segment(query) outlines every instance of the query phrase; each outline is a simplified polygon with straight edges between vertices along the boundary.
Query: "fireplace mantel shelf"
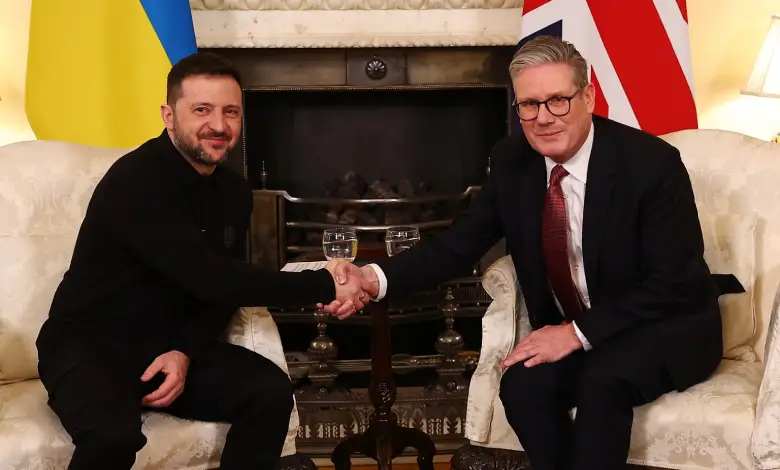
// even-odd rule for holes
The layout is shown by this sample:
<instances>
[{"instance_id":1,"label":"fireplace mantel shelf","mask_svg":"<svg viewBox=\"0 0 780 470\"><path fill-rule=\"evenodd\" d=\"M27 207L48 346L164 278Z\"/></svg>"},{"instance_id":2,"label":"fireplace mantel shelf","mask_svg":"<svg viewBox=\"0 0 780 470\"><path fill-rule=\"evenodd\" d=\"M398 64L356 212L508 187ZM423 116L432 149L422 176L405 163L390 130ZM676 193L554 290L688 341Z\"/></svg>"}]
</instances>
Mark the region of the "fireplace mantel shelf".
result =
<instances>
[{"instance_id":1,"label":"fireplace mantel shelf","mask_svg":"<svg viewBox=\"0 0 780 470\"><path fill-rule=\"evenodd\" d=\"M190 0L198 46L206 48L336 48L498 46L517 44L519 39L523 0Z\"/></svg>"}]
</instances>

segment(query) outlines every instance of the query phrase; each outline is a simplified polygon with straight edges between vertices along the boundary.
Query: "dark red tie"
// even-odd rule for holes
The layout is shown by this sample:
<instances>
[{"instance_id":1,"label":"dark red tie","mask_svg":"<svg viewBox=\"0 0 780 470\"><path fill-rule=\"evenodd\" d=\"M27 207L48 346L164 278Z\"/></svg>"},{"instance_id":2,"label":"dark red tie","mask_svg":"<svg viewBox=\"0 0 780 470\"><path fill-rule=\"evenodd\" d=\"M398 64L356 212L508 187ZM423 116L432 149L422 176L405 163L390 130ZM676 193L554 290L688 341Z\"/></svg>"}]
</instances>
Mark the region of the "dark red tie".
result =
<instances>
[{"instance_id":1,"label":"dark red tie","mask_svg":"<svg viewBox=\"0 0 780 470\"><path fill-rule=\"evenodd\" d=\"M556 165L551 172L549 188L546 193L542 223L543 248L545 261L548 271L549 280L554 293L560 304L568 320L574 320L578 314L583 312L582 304L571 274L568 249L568 223L565 200L561 186L561 180L569 174L561 165Z\"/></svg>"}]
</instances>

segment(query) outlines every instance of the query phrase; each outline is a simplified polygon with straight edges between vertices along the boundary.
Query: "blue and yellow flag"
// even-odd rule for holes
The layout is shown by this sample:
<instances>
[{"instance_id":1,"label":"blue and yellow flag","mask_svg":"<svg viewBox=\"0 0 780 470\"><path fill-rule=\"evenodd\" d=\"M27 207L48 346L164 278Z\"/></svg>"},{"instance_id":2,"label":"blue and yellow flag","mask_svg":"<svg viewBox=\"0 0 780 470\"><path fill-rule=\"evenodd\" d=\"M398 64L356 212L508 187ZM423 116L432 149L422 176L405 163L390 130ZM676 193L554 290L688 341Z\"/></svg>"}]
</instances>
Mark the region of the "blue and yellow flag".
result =
<instances>
[{"instance_id":1,"label":"blue and yellow flag","mask_svg":"<svg viewBox=\"0 0 780 470\"><path fill-rule=\"evenodd\" d=\"M59 140L97 146L122 148L133 147L159 134L163 126L159 107L166 99L166 77L173 63L197 50L191 14L188 0L32 0L25 107L30 124L39 140Z\"/></svg>"}]
</instances>

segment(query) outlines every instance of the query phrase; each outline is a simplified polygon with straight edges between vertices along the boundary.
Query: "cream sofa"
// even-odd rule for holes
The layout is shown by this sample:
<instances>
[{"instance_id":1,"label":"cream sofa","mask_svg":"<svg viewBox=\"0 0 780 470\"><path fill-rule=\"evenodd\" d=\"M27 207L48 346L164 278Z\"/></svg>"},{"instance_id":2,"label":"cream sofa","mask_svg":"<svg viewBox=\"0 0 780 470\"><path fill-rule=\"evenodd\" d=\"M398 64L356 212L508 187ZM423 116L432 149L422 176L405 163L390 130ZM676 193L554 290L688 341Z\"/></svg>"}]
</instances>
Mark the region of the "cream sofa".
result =
<instances>
[{"instance_id":1,"label":"cream sofa","mask_svg":"<svg viewBox=\"0 0 780 470\"><path fill-rule=\"evenodd\" d=\"M705 257L713 273L734 273L746 289L746 293L721 297L724 331L724 360L710 379L681 393L670 393L651 404L636 408L629 459L630 463L660 468L692 469L780 469L780 326L777 322L780 275L780 145L729 132L710 130L688 130L662 137L678 148L691 176L705 240ZM523 336L531 331L511 257L503 257L484 273L483 284L493 300L483 320L483 340L481 356L470 386L465 433L471 444L460 450L453 460L453 467L488 468L509 467L519 458L521 446L506 419L498 393L502 370L501 362Z\"/></svg>"},{"instance_id":2,"label":"cream sofa","mask_svg":"<svg viewBox=\"0 0 780 470\"><path fill-rule=\"evenodd\" d=\"M0 470L43 470L67 468L73 449L70 438L47 405L47 394L37 376L37 356L35 340L45 318L54 292L68 264L80 224L95 186L109 166L125 151L114 149L101 149L52 141L31 141L0 146ZM150 412L143 416L143 430L149 442L138 454L134 469L217 469L228 424L185 421L162 413ZM287 372L285 360L278 331L267 310L259 307L241 309L234 317L225 336L226 341L249 348L272 360ZM293 409L289 429L281 464L286 467L309 464L310 460L296 455L295 442L298 425L297 409Z\"/></svg>"}]
</instances>

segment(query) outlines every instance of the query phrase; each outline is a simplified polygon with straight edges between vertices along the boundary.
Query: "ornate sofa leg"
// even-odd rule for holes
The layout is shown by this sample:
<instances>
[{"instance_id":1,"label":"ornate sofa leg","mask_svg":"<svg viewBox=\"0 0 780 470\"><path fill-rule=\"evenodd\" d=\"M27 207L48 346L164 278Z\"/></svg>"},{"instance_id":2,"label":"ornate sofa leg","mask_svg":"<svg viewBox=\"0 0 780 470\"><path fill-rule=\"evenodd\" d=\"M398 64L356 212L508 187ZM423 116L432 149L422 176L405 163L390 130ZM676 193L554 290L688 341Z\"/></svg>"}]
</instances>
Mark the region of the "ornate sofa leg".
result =
<instances>
[{"instance_id":1,"label":"ornate sofa leg","mask_svg":"<svg viewBox=\"0 0 780 470\"><path fill-rule=\"evenodd\" d=\"M523 452L509 450L486 448L469 444L465 444L456 451L451 459L451 470L529 470L530 468L527 458Z\"/></svg>"},{"instance_id":2,"label":"ornate sofa leg","mask_svg":"<svg viewBox=\"0 0 780 470\"><path fill-rule=\"evenodd\" d=\"M286 456L281 458L277 465L276 470L317 470L317 467L313 461L307 456L300 453Z\"/></svg>"}]
</instances>

